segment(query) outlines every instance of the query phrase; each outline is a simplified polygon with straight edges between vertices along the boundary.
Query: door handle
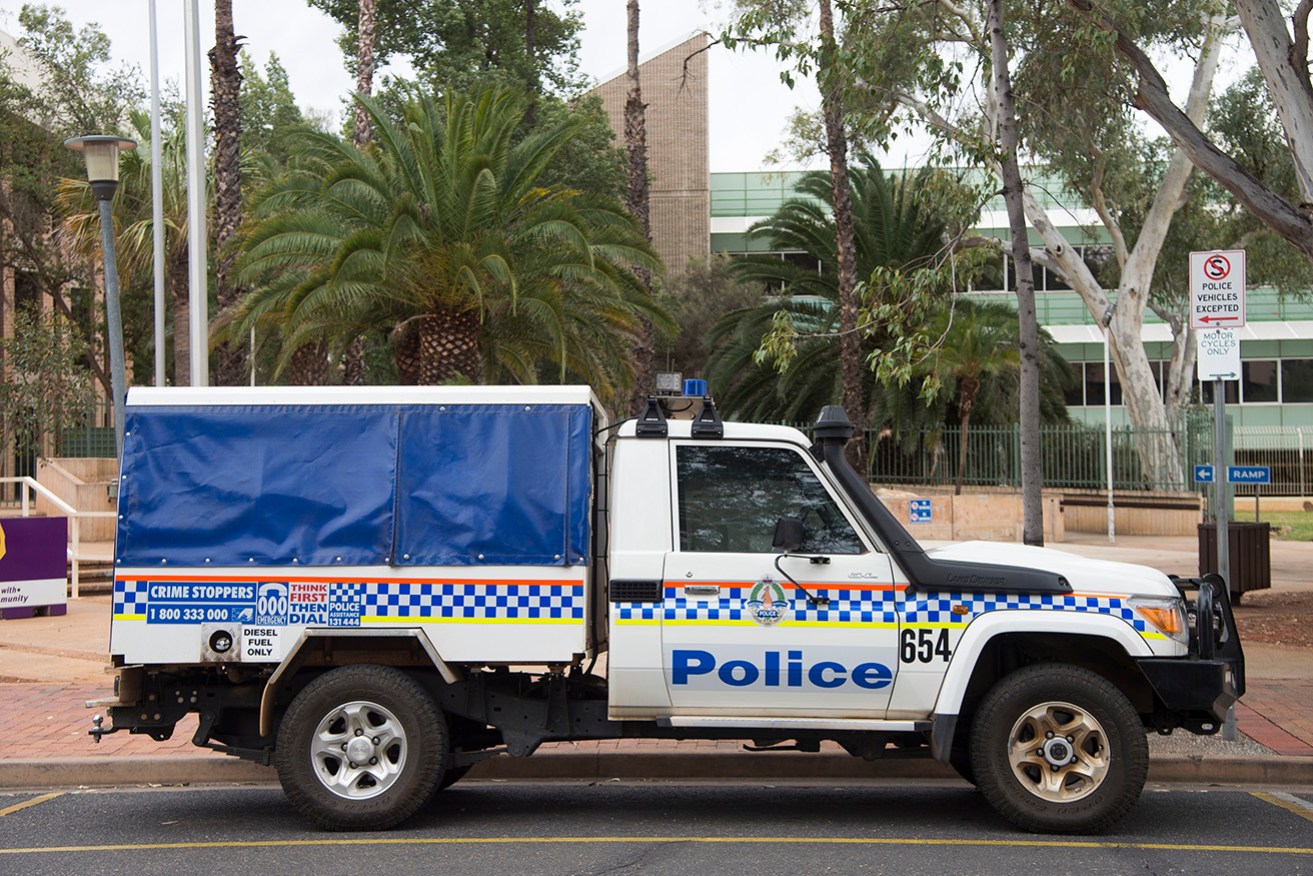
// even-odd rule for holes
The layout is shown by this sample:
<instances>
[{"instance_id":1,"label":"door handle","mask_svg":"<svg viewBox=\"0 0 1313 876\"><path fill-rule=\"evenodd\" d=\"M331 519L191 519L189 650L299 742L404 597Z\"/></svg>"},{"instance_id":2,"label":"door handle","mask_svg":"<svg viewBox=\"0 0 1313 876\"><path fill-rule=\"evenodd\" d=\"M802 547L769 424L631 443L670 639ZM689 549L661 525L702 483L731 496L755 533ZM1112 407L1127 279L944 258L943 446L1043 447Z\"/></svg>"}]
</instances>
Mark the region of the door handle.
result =
<instances>
[{"instance_id":1,"label":"door handle","mask_svg":"<svg viewBox=\"0 0 1313 876\"><path fill-rule=\"evenodd\" d=\"M683 589L686 595L693 596L719 596L720 592L720 586L715 584L686 584Z\"/></svg>"}]
</instances>

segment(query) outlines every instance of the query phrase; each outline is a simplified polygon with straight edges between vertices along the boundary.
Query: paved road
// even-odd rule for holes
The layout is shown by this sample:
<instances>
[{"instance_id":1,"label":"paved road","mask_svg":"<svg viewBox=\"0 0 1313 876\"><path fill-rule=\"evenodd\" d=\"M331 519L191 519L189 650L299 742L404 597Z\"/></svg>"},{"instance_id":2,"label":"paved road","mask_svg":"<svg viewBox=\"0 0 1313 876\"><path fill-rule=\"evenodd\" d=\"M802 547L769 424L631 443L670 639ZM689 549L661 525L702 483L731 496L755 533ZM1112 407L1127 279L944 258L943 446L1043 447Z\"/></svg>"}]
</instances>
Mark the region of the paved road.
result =
<instances>
[{"instance_id":1,"label":"paved road","mask_svg":"<svg viewBox=\"0 0 1313 876\"><path fill-rule=\"evenodd\" d=\"M611 874L622 873L678 874L945 873L1172 873L1287 874L1313 871L1313 793L1271 793L1213 789L1151 789L1115 832L1101 837L1047 837L1018 833L1000 820L970 788L885 782L860 784L470 783L446 791L409 824L386 834L331 834L312 831L291 812L277 788L211 788L0 796L0 872L8 874L236 872L277 873Z\"/></svg>"}]
</instances>

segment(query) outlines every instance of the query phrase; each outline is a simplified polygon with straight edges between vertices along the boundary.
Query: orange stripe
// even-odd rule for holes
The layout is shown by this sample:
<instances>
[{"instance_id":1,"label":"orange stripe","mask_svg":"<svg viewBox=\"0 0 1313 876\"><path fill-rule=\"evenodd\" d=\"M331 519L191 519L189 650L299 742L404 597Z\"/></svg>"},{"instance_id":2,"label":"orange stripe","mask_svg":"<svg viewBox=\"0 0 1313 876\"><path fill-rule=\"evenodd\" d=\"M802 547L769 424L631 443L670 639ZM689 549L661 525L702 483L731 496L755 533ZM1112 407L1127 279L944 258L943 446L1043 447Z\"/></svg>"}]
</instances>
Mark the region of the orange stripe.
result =
<instances>
[{"instance_id":1,"label":"orange stripe","mask_svg":"<svg viewBox=\"0 0 1313 876\"><path fill-rule=\"evenodd\" d=\"M123 581L198 583L208 582L219 583L258 583L267 582L312 583L444 584L459 585L514 586L532 585L537 586L583 588L584 582L540 579L468 579L446 578L401 578L330 576L300 576L294 577L274 575L249 576L181 575L164 575L132 574L116 576L116 580Z\"/></svg>"},{"instance_id":2,"label":"orange stripe","mask_svg":"<svg viewBox=\"0 0 1313 876\"><path fill-rule=\"evenodd\" d=\"M902 591L906 590L906 585L882 584L857 584L822 582L800 581L804 586L818 590L852 590L877 592ZM680 588L688 586L706 586L735 587L749 589L762 582L695 580L684 579L664 582L664 586L670 588ZM776 581L777 584L788 583Z\"/></svg>"}]
</instances>

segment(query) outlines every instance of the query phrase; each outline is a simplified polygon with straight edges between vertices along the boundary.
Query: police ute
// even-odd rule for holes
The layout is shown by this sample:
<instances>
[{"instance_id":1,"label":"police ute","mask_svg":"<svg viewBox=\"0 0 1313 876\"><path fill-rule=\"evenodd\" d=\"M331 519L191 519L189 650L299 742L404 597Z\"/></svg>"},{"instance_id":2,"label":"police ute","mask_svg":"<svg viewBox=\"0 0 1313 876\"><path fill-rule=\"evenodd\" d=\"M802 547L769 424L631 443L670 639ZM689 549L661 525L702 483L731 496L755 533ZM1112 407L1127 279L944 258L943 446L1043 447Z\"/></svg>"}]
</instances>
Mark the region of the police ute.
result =
<instances>
[{"instance_id":1,"label":"police ute","mask_svg":"<svg viewBox=\"0 0 1313 876\"><path fill-rule=\"evenodd\" d=\"M133 388L128 395L118 508L110 650L117 681L92 735L122 731L167 740L185 715L197 714L194 745L273 766L293 807L323 829L370 830L396 826L485 757L530 757L544 742L603 739L743 739L750 748L813 751L829 740L857 758L925 757L949 764L1007 819L1028 831L1099 832L1123 817L1140 795L1148 767L1147 732L1213 734L1244 689L1243 656L1224 581L1216 575L1183 581L1142 566L1096 561L1040 548L976 542L924 551L843 457L854 427L840 407L825 407L809 437L790 427L722 422L710 397L651 400L642 416L612 424L588 387Z\"/></svg>"}]
</instances>

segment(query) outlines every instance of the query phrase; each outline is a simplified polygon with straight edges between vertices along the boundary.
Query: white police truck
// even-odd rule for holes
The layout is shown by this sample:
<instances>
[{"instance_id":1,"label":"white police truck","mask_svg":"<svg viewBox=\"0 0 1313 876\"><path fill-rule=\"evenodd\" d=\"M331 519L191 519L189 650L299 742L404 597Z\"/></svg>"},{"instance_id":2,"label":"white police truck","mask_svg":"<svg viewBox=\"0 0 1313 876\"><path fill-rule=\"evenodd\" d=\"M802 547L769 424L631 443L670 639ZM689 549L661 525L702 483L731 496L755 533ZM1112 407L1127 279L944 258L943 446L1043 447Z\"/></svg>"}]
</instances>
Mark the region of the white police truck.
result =
<instances>
[{"instance_id":1,"label":"white police truck","mask_svg":"<svg viewBox=\"0 0 1313 876\"><path fill-rule=\"evenodd\" d=\"M195 745L273 765L293 806L324 829L377 829L397 825L486 756L527 756L548 741L617 738L751 740L753 748L814 750L830 740L857 757L922 756L952 764L1006 819L1036 831L1092 832L1114 823L1135 803L1147 775L1147 731L1213 733L1244 688L1242 652L1222 579L1175 580L1155 570L1014 545L974 543L924 551L843 458L853 427L840 407L825 408L809 437L789 427L722 422L709 398L681 399L697 416L677 420L655 399L640 417L611 425L587 387L133 389L128 396L114 578L111 658L117 672L108 728L98 716L92 735L123 731L167 740L184 715L198 714Z\"/></svg>"}]
</instances>

